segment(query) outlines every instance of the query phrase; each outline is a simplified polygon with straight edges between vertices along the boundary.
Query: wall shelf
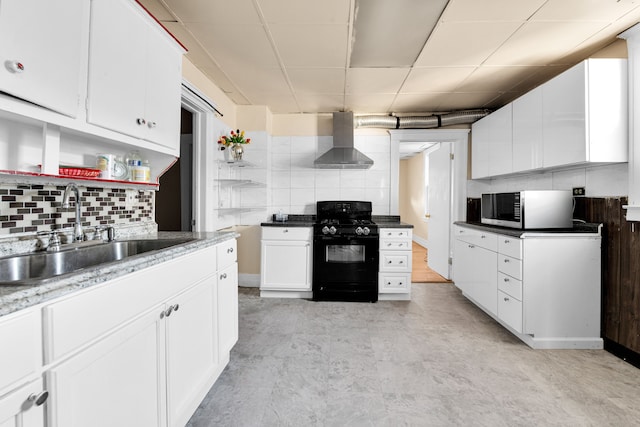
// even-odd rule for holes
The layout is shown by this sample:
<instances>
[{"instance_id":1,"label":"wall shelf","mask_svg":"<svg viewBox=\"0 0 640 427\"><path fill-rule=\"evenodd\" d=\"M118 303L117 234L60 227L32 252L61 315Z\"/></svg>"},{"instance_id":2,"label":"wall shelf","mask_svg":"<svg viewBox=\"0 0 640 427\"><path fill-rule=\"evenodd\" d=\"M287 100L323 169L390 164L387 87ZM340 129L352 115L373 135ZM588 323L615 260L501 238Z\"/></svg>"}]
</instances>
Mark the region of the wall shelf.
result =
<instances>
[{"instance_id":1,"label":"wall shelf","mask_svg":"<svg viewBox=\"0 0 640 427\"><path fill-rule=\"evenodd\" d=\"M267 186L265 184L255 181L247 179L217 179L216 182L223 186L236 187L256 187L258 188Z\"/></svg>"}]
</instances>

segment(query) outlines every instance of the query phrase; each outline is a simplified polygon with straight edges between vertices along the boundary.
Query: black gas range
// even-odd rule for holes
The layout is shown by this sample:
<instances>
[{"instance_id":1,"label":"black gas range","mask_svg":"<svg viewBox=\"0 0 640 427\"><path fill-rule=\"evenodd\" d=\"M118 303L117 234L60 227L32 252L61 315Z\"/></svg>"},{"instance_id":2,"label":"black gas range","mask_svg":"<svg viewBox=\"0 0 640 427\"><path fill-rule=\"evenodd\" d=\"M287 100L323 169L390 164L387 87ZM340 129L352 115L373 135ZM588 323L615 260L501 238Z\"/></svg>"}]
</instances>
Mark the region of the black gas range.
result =
<instances>
[{"instance_id":1,"label":"black gas range","mask_svg":"<svg viewBox=\"0 0 640 427\"><path fill-rule=\"evenodd\" d=\"M378 226L371 220L372 208L371 202L357 201L318 201L317 206L317 220L314 226L313 261L313 299L317 301L347 301L376 302L378 298L378 273L379 251Z\"/></svg>"}]
</instances>

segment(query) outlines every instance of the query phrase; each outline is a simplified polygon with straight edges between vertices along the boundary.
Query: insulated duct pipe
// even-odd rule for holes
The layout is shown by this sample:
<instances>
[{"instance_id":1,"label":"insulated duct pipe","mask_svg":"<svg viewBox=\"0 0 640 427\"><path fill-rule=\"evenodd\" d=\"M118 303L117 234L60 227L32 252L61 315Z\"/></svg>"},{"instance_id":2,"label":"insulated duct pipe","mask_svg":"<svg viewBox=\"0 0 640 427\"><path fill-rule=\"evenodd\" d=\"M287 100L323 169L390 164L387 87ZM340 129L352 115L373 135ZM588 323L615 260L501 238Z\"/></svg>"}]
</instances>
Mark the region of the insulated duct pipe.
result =
<instances>
[{"instance_id":1,"label":"insulated duct pipe","mask_svg":"<svg viewBox=\"0 0 640 427\"><path fill-rule=\"evenodd\" d=\"M371 128L400 129L425 129L460 124L467 124L472 123L489 114L490 110L468 110L439 115L435 114L430 116L409 116L405 117L387 116L378 116L374 115L368 116L356 116L354 122L356 128L366 127Z\"/></svg>"}]
</instances>

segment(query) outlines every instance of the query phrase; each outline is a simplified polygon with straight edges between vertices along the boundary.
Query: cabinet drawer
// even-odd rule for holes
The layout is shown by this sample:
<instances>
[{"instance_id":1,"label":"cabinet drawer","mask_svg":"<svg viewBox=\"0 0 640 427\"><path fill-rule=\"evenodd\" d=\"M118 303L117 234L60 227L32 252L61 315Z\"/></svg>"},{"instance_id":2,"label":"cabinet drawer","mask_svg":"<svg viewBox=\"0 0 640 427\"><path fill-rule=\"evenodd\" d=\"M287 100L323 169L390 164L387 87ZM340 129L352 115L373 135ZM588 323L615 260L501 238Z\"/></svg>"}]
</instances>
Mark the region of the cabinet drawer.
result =
<instances>
[{"instance_id":1,"label":"cabinet drawer","mask_svg":"<svg viewBox=\"0 0 640 427\"><path fill-rule=\"evenodd\" d=\"M380 250L395 250L393 251L402 250L411 250L411 240L380 240Z\"/></svg>"},{"instance_id":2,"label":"cabinet drawer","mask_svg":"<svg viewBox=\"0 0 640 427\"><path fill-rule=\"evenodd\" d=\"M405 293L409 292L409 288L411 281L411 274L384 274L380 273L379 276L379 286L378 284L379 293Z\"/></svg>"},{"instance_id":3,"label":"cabinet drawer","mask_svg":"<svg viewBox=\"0 0 640 427\"><path fill-rule=\"evenodd\" d=\"M412 229L394 228L381 228L379 231L380 239L396 239L394 240L403 239L407 239L411 240L412 236Z\"/></svg>"},{"instance_id":4,"label":"cabinet drawer","mask_svg":"<svg viewBox=\"0 0 640 427\"><path fill-rule=\"evenodd\" d=\"M498 252L502 254L507 255L514 258L522 259L522 241L518 238L501 235L498 238Z\"/></svg>"},{"instance_id":5,"label":"cabinet drawer","mask_svg":"<svg viewBox=\"0 0 640 427\"><path fill-rule=\"evenodd\" d=\"M262 227L262 240L311 240L312 236L312 227Z\"/></svg>"},{"instance_id":6,"label":"cabinet drawer","mask_svg":"<svg viewBox=\"0 0 640 427\"><path fill-rule=\"evenodd\" d=\"M501 291L498 291L498 318L517 332L522 334L522 302L521 302Z\"/></svg>"},{"instance_id":7,"label":"cabinet drawer","mask_svg":"<svg viewBox=\"0 0 640 427\"><path fill-rule=\"evenodd\" d=\"M498 276L498 289L511 296L521 301L522 301L522 281L514 278L503 273L499 271Z\"/></svg>"},{"instance_id":8,"label":"cabinet drawer","mask_svg":"<svg viewBox=\"0 0 640 427\"><path fill-rule=\"evenodd\" d=\"M42 364L42 339L40 310L25 310L25 312L17 312L2 318L0 325L0 342L3 349L0 353L0 395L4 393L1 391L24 380L35 373Z\"/></svg>"},{"instance_id":9,"label":"cabinet drawer","mask_svg":"<svg viewBox=\"0 0 640 427\"><path fill-rule=\"evenodd\" d=\"M521 280L522 278L521 270L522 262L520 259L513 258L502 254L498 254L498 271L506 274L514 278Z\"/></svg>"},{"instance_id":10,"label":"cabinet drawer","mask_svg":"<svg viewBox=\"0 0 640 427\"><path fill-rule=\"evenodd\" d=\"M469 244L487 249L497 253L498 243L497 239L499 237L495 234L479 230L461 227L456 227L455 232L456 238Z\"/></svg>"},{"instance_id":11,"label":"cabinet drawer","mask_svg":"<svg viewBox=\"0 0 640 427\"><path fill-rule=\"evenodd\" d=\"M380 260L379 271L384 272L411 272L411 261L412 259L411 252L404 251L404 252L397 251L391 252L383 251L385 252L380 252Z\"/></svg>"},{"instance_id":12,"label":"cabinet drawer","mask_svg":"<svg viewBox=\"0 0 640 427\"><path fill-rule=\"evenodd\" d=\"M217 251L217 270L223 269L229 265L234 264L237 260L237 242L235 238L230 240L216 245Z\"/></svg>"}]
</instances>

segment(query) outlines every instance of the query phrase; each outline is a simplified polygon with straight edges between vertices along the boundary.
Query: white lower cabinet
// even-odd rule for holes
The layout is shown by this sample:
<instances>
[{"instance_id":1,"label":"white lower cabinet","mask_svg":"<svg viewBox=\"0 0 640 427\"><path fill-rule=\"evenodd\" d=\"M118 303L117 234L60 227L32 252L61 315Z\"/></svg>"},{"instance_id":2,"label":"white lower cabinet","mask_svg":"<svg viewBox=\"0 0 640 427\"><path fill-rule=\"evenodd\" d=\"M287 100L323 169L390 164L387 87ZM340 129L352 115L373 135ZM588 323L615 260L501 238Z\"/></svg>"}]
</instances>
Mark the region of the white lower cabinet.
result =
<instances>
[{"instance_id":1,"label":"white lower cabinet","mask_svg":"<svg viewBox=\"0 0 640 427\"><path fill-rule=\"evenodd\" d=\"M274 227L264 226L262 230L261 253L261 281L260 286L261 296L294 297L311 297L312 285L312 227Z\"/></svg>"},{"instance_id":2,"label":"white lower cabinet","mask_svg":"<svg viewBox=\"0 0 640 427\"><path fill-rule=\"evenodd\" d=\"M42 379L38 379L18 388L7 395L0 398L0 427L42 427L44 424L44 404L47 399L47 394L43 394L44 387Z\"/></svg>"},{"instance_id":3,"label":"white lower cabinet","mask_svg":"<svg viewBox=\"0 0 640 427\"><path fill-rule=\"evenodd\" d=\"M412 230L409 228L379 228L379 234L380 238L379 245L379 262L378 285L379 299L410 299L411 285L412 257Z\"/></svg>"},{"instance_id":4,"label":"white lower cabinet","mask_svg":"<svg viewBox=\"0 0 640 427\"><path fill-rule=\"evenodd\" d=\"M53 303L44 308L46 384L51 396L48 412L48 427L69 427L129 425L134 426L184 426L228 362L230 350L238 339L237 265L234 240L212 246L136 272ZM219 270L220 262L227 265Z\"/></svg>"},{"instance_id":5,"label":"white lower cabinet","mask_svg":"<svg viewBox=\"0 0 640 427\"><path fill-rule=\"evenodd\" d=\"M537 233L533 231L522 233L521 238L458 225L455 230L454 275L455 285L472 301L532 348L573 348L594 349L603 348L603 341L600 335L600 298L601 237L599 233Z\"/></svg>"}]
</instances>

